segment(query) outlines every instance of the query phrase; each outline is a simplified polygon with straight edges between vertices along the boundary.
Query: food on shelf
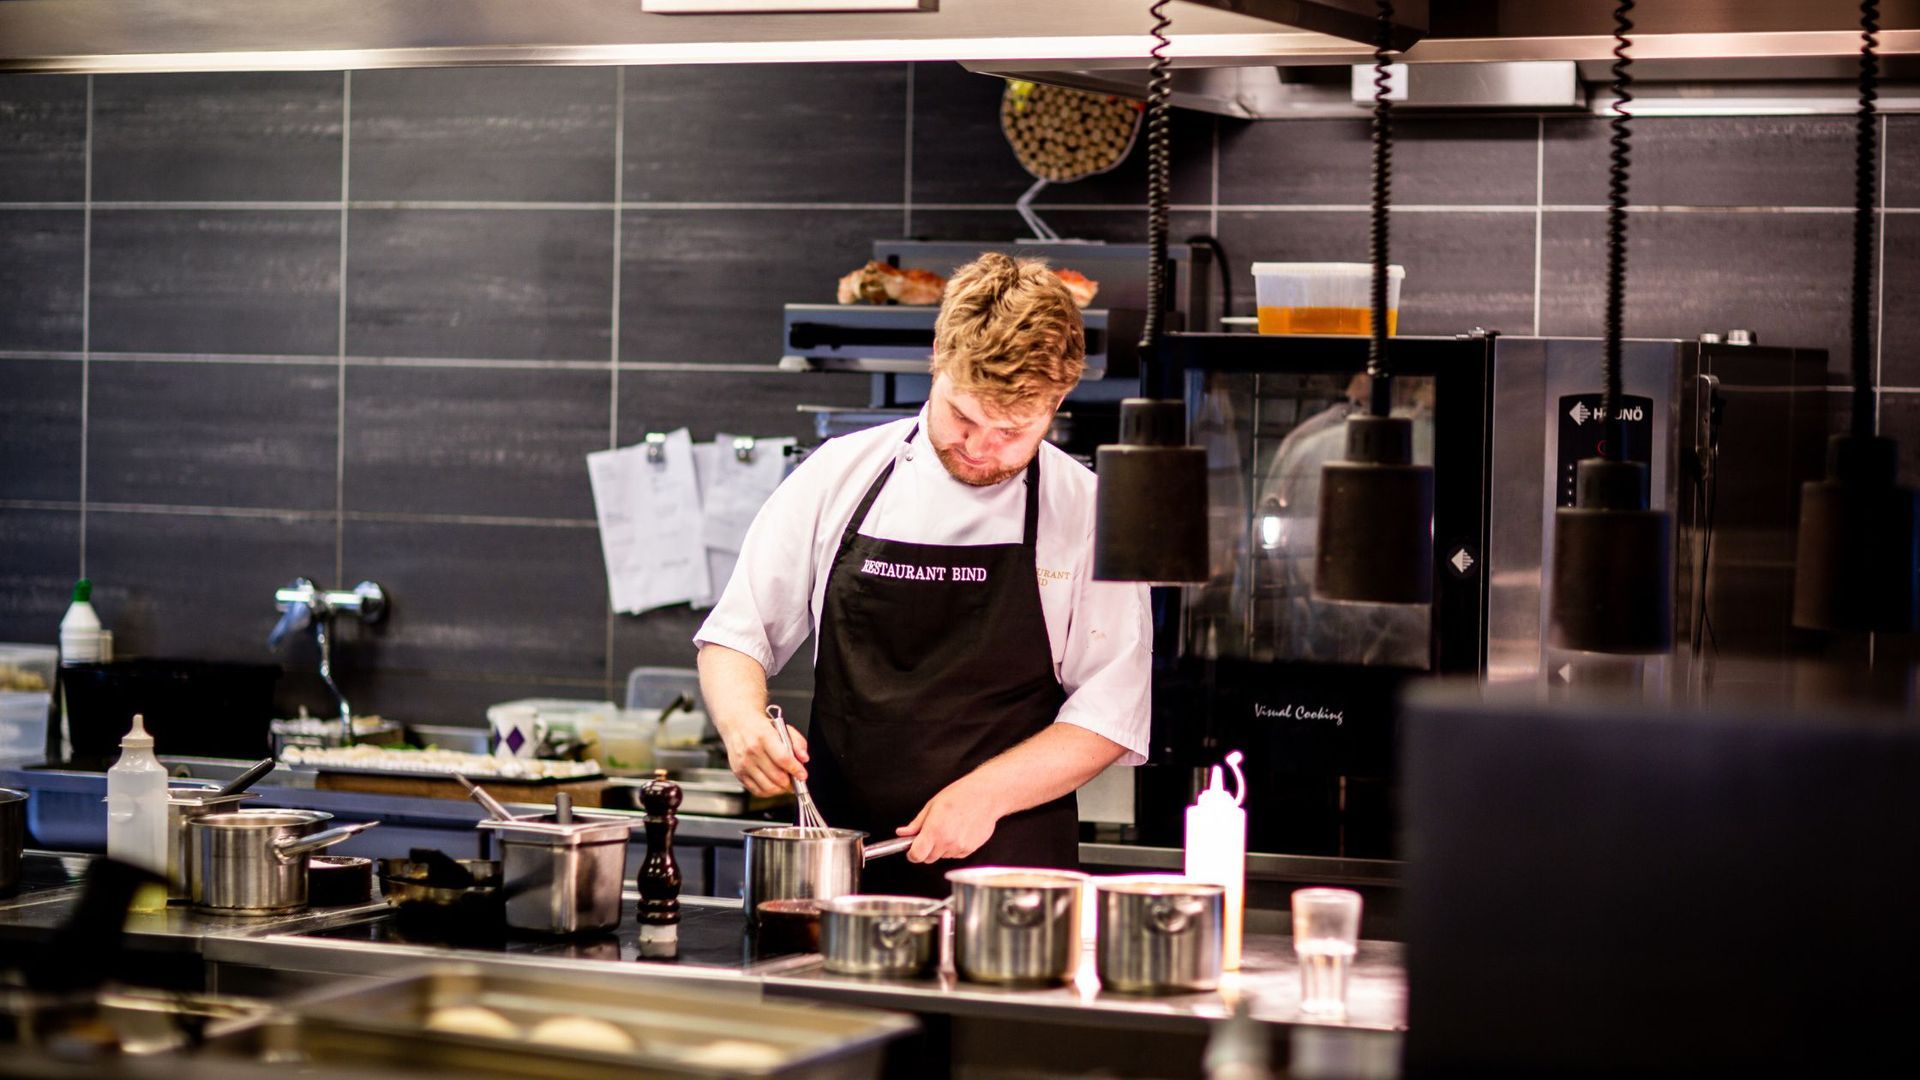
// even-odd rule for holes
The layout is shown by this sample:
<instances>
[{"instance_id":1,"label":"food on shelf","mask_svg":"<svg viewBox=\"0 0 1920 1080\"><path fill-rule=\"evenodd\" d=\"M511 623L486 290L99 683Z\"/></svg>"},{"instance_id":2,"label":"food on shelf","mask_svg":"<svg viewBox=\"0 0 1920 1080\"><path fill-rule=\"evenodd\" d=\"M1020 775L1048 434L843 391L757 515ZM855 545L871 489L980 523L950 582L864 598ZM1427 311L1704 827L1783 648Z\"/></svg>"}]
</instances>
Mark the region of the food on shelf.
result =
<instances>
[{"instance_id":1,"label":"food on shelf","mask_svg":"<svg viewBox=\"0 0 1920 1080\"><path fill-rule=\"evenodd\" d=\"M722 1039L687 1051L679 1056L685 1064L725 1071L761 1071L778 1067L785 1059L778 1049L767 1044L735 1039Z\"/></svg>"},{"instance_id":2,"label":"food on shelf","mask_svg":"<svg viewBox=\"0 0 1920 1080\"><path fill-rule=\"evenodd\" d=\"M1144 103L1126 98L1010 79L1003 94L1000 116L1001 128L1022 167L1037 178L1053 183L1071 182L1113 169L1128 156L1142 121Z\"/></svg>"},{"instance_id":3,"label":"food on shelf","mask_svg":"<svg viewBox=\"0 0 1920 1080\"><path fill-rule=\"evenodd\" d=\"M1076 307L1083 309L1089 306L1099 290L1099 283L1074 270L1061 268L1053 271L1070 293Z\"/></svg>"},{"instance_id":4,"label":"food on shelf","mask_svg":"<svg viewBox=\"0 0 1920 1080\"><path fill-rule=\"evenodd\" d=\"M906 305L938 305L946 284L946 278L930 271L918 269L902 269L877 261L869 261L865 266L842 277L838 284L837 299L840 304L884 304L890 302Z\"/></svg>"},{"instance_id":5,"label":"food on shelf","mask_svg":"<svg viewBox=\"0 0 1920 1080\"><path fill-rule=\"evenodd\" d=\"M562 1016L547 1019L534 1026L527 1035L528 1041L587 1051L616 1054L633 1053L639 1046L631 1035L616 1025L596 1018L575 1016Z\"/></svg>"},{"instance_id":6,"label":"food on shelf","mask_svg":"<svg viewBox=\"0 0 1920 1080\"><path fill-rule=\"evenodd\" d=\"M425 1024L426 1029L454 1034L509 1039L516 1039L521 1035L517 1026L498 1012L481 1006L460 1005L438 1007L428 1017Z\"/></svg>"},{"instance_id":7,"label":"food on shelf","mask_svg":"<svg viewBox=\"0 0 1920 1080\"><path fill-rule=\"evenodd\" d=\"M439 775L459 774L474 778L489 777L518 780L575 779L602 775L598 763L512 758L436 749L412 750L361 745L341 748L287 747L281 757L286 764L306 767Z\"/></svg>"},{"instance_id":8,"label":"food on shelf","mask_svg":"<svg viewBox=\"0 0 1920 1080\"><path fill-rule=\"evenodd\" d=\"M898 303L904 305L931 306L940 302L947 280L939 275L922 269L902 269L877 261L870 261L864 267L840 278L836 299L841 305ZM1098 293L1099 283L1074 270L1061 268L1053 271L1070 293L1077 307L1085 309Z\"/></svg>"}]
</instances>

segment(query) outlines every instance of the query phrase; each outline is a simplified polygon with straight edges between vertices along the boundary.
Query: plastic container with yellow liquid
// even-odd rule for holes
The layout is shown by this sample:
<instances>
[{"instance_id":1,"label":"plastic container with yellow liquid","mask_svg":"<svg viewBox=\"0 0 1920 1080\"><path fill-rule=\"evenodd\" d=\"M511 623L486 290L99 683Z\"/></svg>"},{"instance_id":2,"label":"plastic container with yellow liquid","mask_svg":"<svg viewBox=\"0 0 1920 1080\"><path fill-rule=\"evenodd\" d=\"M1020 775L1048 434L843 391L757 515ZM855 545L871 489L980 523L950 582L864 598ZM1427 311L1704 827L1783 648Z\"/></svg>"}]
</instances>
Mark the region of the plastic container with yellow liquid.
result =
<instances>
[{"instance_id":1,"label":"plastic container with yellow liquid","mask_svg":"<svg viewBox=\"0 0 1920 1080\"><path fill-rule=\"evenodd\" d=\"M1366 335L1371 332L1370 303L1371 265L1366 263L1254 263L1252 269L1256 284L1258 328L1262 334L1311 334ZM1399 265L1388 266L1387 333L1397 333L1397 316L1401 286L1406 271Z\"/></svg>"}]
</instances>

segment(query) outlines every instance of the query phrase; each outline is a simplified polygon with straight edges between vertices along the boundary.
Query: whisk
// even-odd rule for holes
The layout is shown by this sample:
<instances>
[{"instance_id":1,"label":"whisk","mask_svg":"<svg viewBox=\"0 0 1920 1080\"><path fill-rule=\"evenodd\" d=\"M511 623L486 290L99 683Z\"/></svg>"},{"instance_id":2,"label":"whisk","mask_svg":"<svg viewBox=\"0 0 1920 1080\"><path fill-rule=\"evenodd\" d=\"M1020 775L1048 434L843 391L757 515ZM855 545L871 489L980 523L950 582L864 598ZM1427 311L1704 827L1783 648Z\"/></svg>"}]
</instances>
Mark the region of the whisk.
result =
<instances>
[{"instance_id":1,"label":"whisk","mask_svg":"<svg viewBox=\"0 0 1920 1080\"><path fill-rule=\"evenodd\" d=\"M825 830L829 827L812 799L805 781L796 777L792 780L797 800L797 824L802 830ZM771 703L766 709L767 715L776 728L790 756L793 752L788 726L785 722L781 706Z\"/></svg>"}]
</instances>

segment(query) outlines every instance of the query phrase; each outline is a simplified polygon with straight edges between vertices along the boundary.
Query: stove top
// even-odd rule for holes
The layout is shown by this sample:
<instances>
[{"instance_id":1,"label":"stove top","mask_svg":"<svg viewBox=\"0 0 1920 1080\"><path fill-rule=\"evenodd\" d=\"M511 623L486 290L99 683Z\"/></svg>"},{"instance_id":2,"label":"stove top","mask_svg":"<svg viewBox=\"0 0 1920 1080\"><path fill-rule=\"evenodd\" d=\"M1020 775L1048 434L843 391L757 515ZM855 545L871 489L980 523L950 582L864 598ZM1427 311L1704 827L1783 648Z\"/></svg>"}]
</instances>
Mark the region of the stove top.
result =
<instances>
[{"instance_id":1,"label":"stove top","mask_svg":"<svg viewBox=\"0 0 1920 1080\"><path fill-rule=\"evenodd\" d=\"M22 860L19 886L6 896L13 898L25 898L31 895L79 885L88 863L87 857L65 856L40 852L26 852Z\"/></svg>"},{"instance_id":2,"label":"stove top","mask_svg":"<svg viewBox=\"0 0 1920 1080\"><path fill-rule=\"evenodd\" d=\"M637 900L623 898L621 924L616 930L600 934L551 937L510 930L498 937L450 941L428 928L404 923L389 912L371 920L300 934L306 938L408 946L445 947L488 953L540 957L659 963L696 968L741 970L761 967L771 961L806 956L805 952L766 948L750 936L744 914L737 904L707 903L683 898L677 956L671 958L642 953L636 916Z\"/></svg>"}]
</instances>

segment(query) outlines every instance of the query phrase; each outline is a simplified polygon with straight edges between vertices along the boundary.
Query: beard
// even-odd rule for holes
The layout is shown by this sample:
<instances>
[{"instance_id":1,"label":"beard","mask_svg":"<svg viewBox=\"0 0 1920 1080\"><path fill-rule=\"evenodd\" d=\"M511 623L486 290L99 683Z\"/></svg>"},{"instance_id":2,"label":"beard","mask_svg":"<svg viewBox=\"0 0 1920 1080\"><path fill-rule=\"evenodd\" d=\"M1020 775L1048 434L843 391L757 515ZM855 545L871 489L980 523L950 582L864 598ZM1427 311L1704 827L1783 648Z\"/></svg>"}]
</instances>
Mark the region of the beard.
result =
<instances>
[{"instance_id":1,"label":"beard","mask_svg":"<svg viewBox=\"0 0 1920 1080\"><path fill-rule=\"evenodd\" d=\"M1000 468L993 465L977 466L971 464L961 457L958 451L935 444L934 448L941 463L952 477L968 486L987 487L996 485L1024 471L1032 461L1032 455L1026 461L1012 467ZM1034 450L1037 456L1037 444Z\"/></svg>"}]
</instances>

